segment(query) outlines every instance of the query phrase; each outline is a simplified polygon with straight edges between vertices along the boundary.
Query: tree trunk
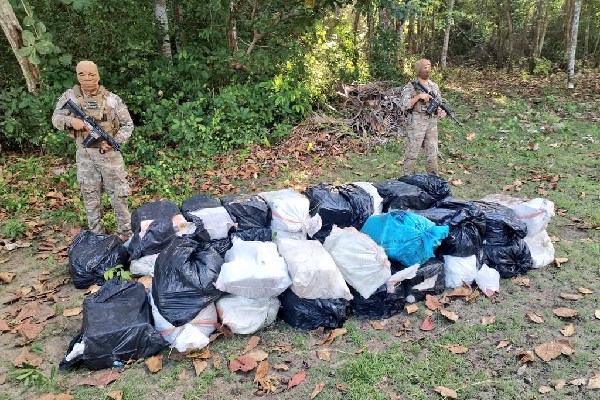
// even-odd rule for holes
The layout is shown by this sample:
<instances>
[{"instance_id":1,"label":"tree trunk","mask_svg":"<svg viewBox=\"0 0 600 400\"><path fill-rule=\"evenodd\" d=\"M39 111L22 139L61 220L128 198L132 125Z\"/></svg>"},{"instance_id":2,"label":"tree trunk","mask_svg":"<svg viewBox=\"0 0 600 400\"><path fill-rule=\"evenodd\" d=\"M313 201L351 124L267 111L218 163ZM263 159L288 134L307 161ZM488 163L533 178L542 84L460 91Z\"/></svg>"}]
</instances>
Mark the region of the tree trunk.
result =
<instances>
[{"instance_id":1,"label":"tree trunk","mask_svg":"<svg viewBox=\"0 0 600 400\"><path fill-rule=\"evenodd\" d=\"M513 30L512 15L509 0L503 0L503 12L507 29L506 43L507 65L507 72L511 73L513 69Z\"/></svg>"},{"instance_id":2,"label":"tree trunk","mask_svg":"<svg viewBox=\"0 0 600 400\"><path fill-rule=\"evenodd\" d=\"M176 35L175 40L176 48L183 48L185 44L185 41L182 28L183 18L183 10L181 5L178 0L173 0L172 4L173 10L173 16L175 35Z\"/></svg>"},{"instance_id":3,"label":"tree trunk","mask_svg":"<svg viewBox=\"0 0 600 400\"><path fill-rule=\"evenodd\" d=\"M237 3L232 0L229 3L229 12L227 21L226 34L228 46L231 51L234 52L238 50L237 27L237 21L236 17L237 7Z\"/></svg>"},{"instance_id":4,"label":"tree trunk","mask_svg":"<svg viewBox=\"0 0 600 400\"><path fill-rule=\"evenodd\" d=\"M168 16L167 9L166 0L154 0L154 9L155 17L157 21L160 28L161 42L160 50L160 54L165 57L171 57L172 53L170 36L169 33Z\"/></svg>"},{"instance_id":5,"label":"tree trunk","mask_svg":"<svg viewBox=\"0 0 600 400\"><path fill-rule=\"evenodd\" d=\"M570 47L570 43L572 28L572 19L574 7L574 0L565 0L563 7L564 22L565 46L565 54L566 56Z\"/></svg>"},{"instance_id":6,"label":"tree trunk","mask_svg":"<svg viewBox=\"0 0 600 400\"><path fill-rule=\"evenodd\" d=\"M453 19L452 17L454 5L455 0L449 0L447 10L447 14L446 25L444 33L444 38L441 56L440 66L442 70L446 69L447 65L447 55L449 44L449 39L450 35L451 27L453 23Z\"/></svg>"},{"instance_id":7,"label":"tree trunk","mask_svg":"<svg viewBox=\"0 0 600 400\"><path fill-rule=\"evenodd\" d=\"M581 10L582 0L576 0L575 2L572 19L571 25L570 44L568 59L567 76L567 89L573 89L574 87L575 58L577 43L577 39L579 20L580 12Z\"/></svg>"},{"instance_id":8,"label":"tree trunk","mask_svg":"<svg viewBox=\"0 0 600 400\"><path fill-rule=\"evenodd\" d=\"M586 26L584 38L584 42L583 57L584 65L588 64L587 63L588 58L589 54L589 42L590 32L591 16L588 15L586 19Z\"/></svg>"},{"instance_id":9,"label":"tree trunk","mask_svg":"<svg viewBox=\"0 0 600 400\"><path fill-rule=\"evenodd\" d=\"M361 14L360 10L354 8L354 15L352 29L352 37L353 49L352 64L355 71L358 71L359 57L359 52L357 47L358 45L358 32Z\"/></svg>"},{"instance_id":10,"label":"tree trunk","mask_svg":"<svg viewBox=\"0 0 600 400\"><path fill-rule=\"evenodd\" d=\"M410 54L414 54L415 52L415 36L414 31L415 21L415 17L413 12L411 12L409 17L408 30L407 40L408 46L408 53Z\"/></svg>"},{"instance_id":11,"label":"tree trunk","mask_svg":"<svg viewBox=\"0 0 600 400\"><path fill-rule=\"evenodd\" d=\"M40 74L40 71L38 66L29 62L28 58L18 55L17 51L22 47L23 43L21 35L22 29L11 5L8 0L0 0L0 24L23 73L28 91L37 97L38 93L38 82Z\"/></svg>"}]
</instances>

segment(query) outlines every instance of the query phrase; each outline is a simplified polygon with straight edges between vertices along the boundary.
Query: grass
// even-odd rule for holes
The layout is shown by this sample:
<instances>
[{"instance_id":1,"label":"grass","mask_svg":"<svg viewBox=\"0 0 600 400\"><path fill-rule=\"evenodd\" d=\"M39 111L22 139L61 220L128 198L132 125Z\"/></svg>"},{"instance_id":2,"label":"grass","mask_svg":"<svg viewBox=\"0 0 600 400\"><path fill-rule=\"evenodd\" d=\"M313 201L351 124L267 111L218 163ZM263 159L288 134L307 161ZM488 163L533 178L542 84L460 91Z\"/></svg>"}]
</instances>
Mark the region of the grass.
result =
<instances>
[{"instance_id":1,"label":"grass","mask_svg":"<svg viewBox=\"0 0 600 400\"><path fill-rule=\"evenodd\" d=\"M489 95L483 87L468 93L445 89L448 99L465 128L441 121L440 126L441 176L451 182L453 196L472 201L493 193L551 199L559 211L547 230L555 239L556 256L569 259L559 267L553 265L529 272L531 287L522 287L508 280L501 281L501 291L495 303L481 296L472 305L456 299L446 307L461 317L453 324L436 312L432 317L436 327L431 333L418 330L426 312L421 302L419 313L391 318L381 332L351 316L344 326L348 331L331 345L331 362L320 360L315 354L323 333L297 330L280 321L259 332L259 348L269 352L269 364L288 364L289 371L269 371L280 376L283 388L292 374L303 369L308 373L305 383L271 397L282 399L309 398L316 384L326 384L317 399L377 399L402 398L427 400L441 398L433 389L439 385L457 390L459 399L600 399L600 392L572 385L541 395L537 390L542 386L554 387L556 380L588 379L600 371L600 321L593 316L600 303L599 273L600 235L600 126L577 113L600 113L600 102L587 102L583 109L576 98L553 87L544 87L539 98L522 98L508 80L504 92L496 88L496 95ZM58 374L57 386L81 399L104 399L108 390L122 390L124 399L154 398L189 399L253 398L256 387L252 382L255 373L230 373L225 362L243 351L249 337L236 335L230 339L218 338L209 348L224 361L218 369L210 366L197 378L189 361L168 360L166 350L163 370L151 376L142 364L132 365L110 389L75 386L85 371ZM40 214L47 223L78 227L85 219L77 191L73 164L66 164L66 173L58 176L46 173L57 165L54 160L44 157L17 158L0 165L0 207L11 214L10 220L26 222ZM283 167L276 183L262 189L282 188L293 182L304 184L380 181L401 176L402 143L392 140L386 144L371 145L364 154L350 154L340 159L313 161L305 169ZM181 184L170 189L171 182L188 182L189 178L203 179L203 170L183 160L164 160L151 168L131 165L131 177L145 183L132 199L132 206L163 195L178 203L194 189ZM551 340L569 340L576 353L546 362L536 359L518 376L519 353ZM75 333L77 324L70 320L46 332L71 338ZM40 394L37 390L10 379L7 385L12 393ZM576 293L582 286L594 291L576 302L560 298L560 292ZM579 310L579 316L567 320L554 315L553 308L570 307ZM45 194L58 189L70 200L61 206L53 205ZM80 305L83 294L73 291L63 307ZM453 354L444 346L457 343L470 349L464 354ZM575 325L576 335L565 338L559 331L570 322ZM396 337L404 317L409 320L413 331ZM527 320L527 312L536 312L545 319L542 325ZM274 345L291 344L291 352L269 351ZM34 265L35 250L24 249L22 255ZM496 315L496 323L483 326L481 316ZM49 345L37 342L31 347L46 354ZM231 157L232 166L245 162L243 157ZM66 268L52 264L53 270L66 274ZM507 347L496 347L502 339L511 342ZM115 218L108 213L106 222L112 227ZM423 157L419 158L419 169L424 170ZM211 177L213 184L218 185L219 177ZM46 360L44 366L54 363L58 360ZM318 164L323 172L313 170ZM213 162L205 168L216 168Z\"/></svg>"}]
</instances>

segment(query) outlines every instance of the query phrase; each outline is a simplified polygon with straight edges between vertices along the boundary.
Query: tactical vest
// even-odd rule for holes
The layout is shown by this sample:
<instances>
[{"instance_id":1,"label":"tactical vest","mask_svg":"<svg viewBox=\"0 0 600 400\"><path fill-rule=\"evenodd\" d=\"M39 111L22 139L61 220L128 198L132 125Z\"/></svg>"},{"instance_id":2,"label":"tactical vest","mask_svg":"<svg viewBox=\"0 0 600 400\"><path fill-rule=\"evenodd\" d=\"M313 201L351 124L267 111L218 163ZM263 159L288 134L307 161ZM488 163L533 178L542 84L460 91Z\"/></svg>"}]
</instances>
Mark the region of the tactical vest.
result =
<instances>
[{"instance_id":1,"label":"tactical vest","mask_svg":"<svg viewBox=\"0 0 600 400\"><path fill-rule=\"evenodd\" d=\"M429 102L426 102L421 99L415 103L411 112L418 114L426 114L426 112ZM416 88L413 81L410 85L411 89L410 97L412 98L418 94L422 93L422 90ZM441 98L441 93L433 85L430 90L434 91L439 98Z\"/></svg>"},{"instance_id":2,"label":"tactical vest","mask_svg":"<svg viewBox=\"0 0 600 400\"><path fill-rule=\"evenodd\" d=\"M114 137L118 131L118 126L114 125L115 117L115 110L107 104L107 100L109 93L103 86L99 86L97 93L91 96L89 95L84 96L82 91L79 85L75 85L73 89L78 106L84 111L86 115L93 117L98 124L112 137ZM87 135L84 130L79 132L71 131L77 139L78 145L83 138L82 135ZM97 147L100 145L96 145L92 147Z\"/></svg>"}]
</instances>

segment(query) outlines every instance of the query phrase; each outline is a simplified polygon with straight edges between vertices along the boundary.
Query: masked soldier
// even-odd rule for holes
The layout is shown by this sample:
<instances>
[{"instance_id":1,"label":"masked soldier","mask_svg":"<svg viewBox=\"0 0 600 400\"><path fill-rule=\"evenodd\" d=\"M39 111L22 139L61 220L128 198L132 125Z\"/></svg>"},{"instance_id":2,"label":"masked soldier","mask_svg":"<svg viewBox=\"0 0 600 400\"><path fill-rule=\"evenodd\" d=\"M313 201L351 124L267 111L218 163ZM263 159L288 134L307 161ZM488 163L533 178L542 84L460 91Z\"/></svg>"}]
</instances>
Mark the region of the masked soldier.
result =
<instances>
[{"instance_id":1,"label":"masked soldier","mask_svg":"<svg viewBox=\"0 0 600 400\"><path fill-rule=\"evenodd\" d=\"M69 99L76 103L85 113L93 118L117 143L122 144L131 136L134 126L127 108L120 97L110 92L99 84L99 75L97 65L90 61L82 61L75 67L79 84L64 92L57 102L52 118L53 126L60 130L68 130L71 136L75 139L77 148L76 156L77 170L77 178L85 206L89 229L97 233L103 233L101 202L102 189L108 192L115 215L119 234L123 241L131 235L130 216L126 199L130 193L130 189L122 155L103 140L96 142L92 147L86 148L82 143L89 131L83 120L72 116L63 106Z\"/></svg>"},{"instance_id":2,"label":"masked soldier","mask_svg":"<svg viewBox=\"0 0 600 400\"><path fill-rule=\"evenodd\" d=\"M426 112L431 96L423 91L416 89L414 84L410 82L403 88L401 96L401 109L408 113L407 122L407 136L405 140L404 162L403 167L405 175L414 174L416 161L421 148L424 149L427 173L438 174L438 141L437 118L445 118L446 112L440 108L437 109L436 115L429 116ZM431 61L424 59L416 61L414 70L418 80L424 87L434 92L441 101L441 93L438 85L429 79L431 68Z\"/></svg>"}]
</instances>

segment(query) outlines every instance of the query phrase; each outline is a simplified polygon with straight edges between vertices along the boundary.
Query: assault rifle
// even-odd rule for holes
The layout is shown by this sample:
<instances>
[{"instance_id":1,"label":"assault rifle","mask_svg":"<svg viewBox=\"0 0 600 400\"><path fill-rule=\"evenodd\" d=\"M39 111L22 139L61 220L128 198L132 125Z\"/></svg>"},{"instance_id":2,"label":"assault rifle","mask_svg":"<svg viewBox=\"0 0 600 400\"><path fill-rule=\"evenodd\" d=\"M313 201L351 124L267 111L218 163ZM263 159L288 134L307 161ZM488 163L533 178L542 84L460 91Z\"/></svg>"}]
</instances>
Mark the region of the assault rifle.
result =
<instances>
[{"instance_id":1,"label":"assault rifle","mask_svg":"<svg viewBox=\"0 0 600 400\"><path fill-rule=\"evenodd\" d=\"M76 103L69 99L63 106L62 108L67 110L76 117L83 120L90 133L82 142L83 146L87 148L91 147L100 140L104 140L117 151L121 151L120 145L98 125L94 118L85 114L85 113Z\"/></svg>"},{"instance_id":2,"label":"assault rifle","mask_svg":"<svg viewBox=\"0 0 600 400\"><path fill-rule=\"evenodd\" d=\"M454 113L444 104L442 102L437 96L435 92L427 90L418 79L413 84L415 88L421 90L431 96L430 102L425 112L430 116L437 112L437 109L440 108L445 111L448 117L454 121L457 125L462 126L462 125L455 117Z\"/></svg>"}]
</instances>

